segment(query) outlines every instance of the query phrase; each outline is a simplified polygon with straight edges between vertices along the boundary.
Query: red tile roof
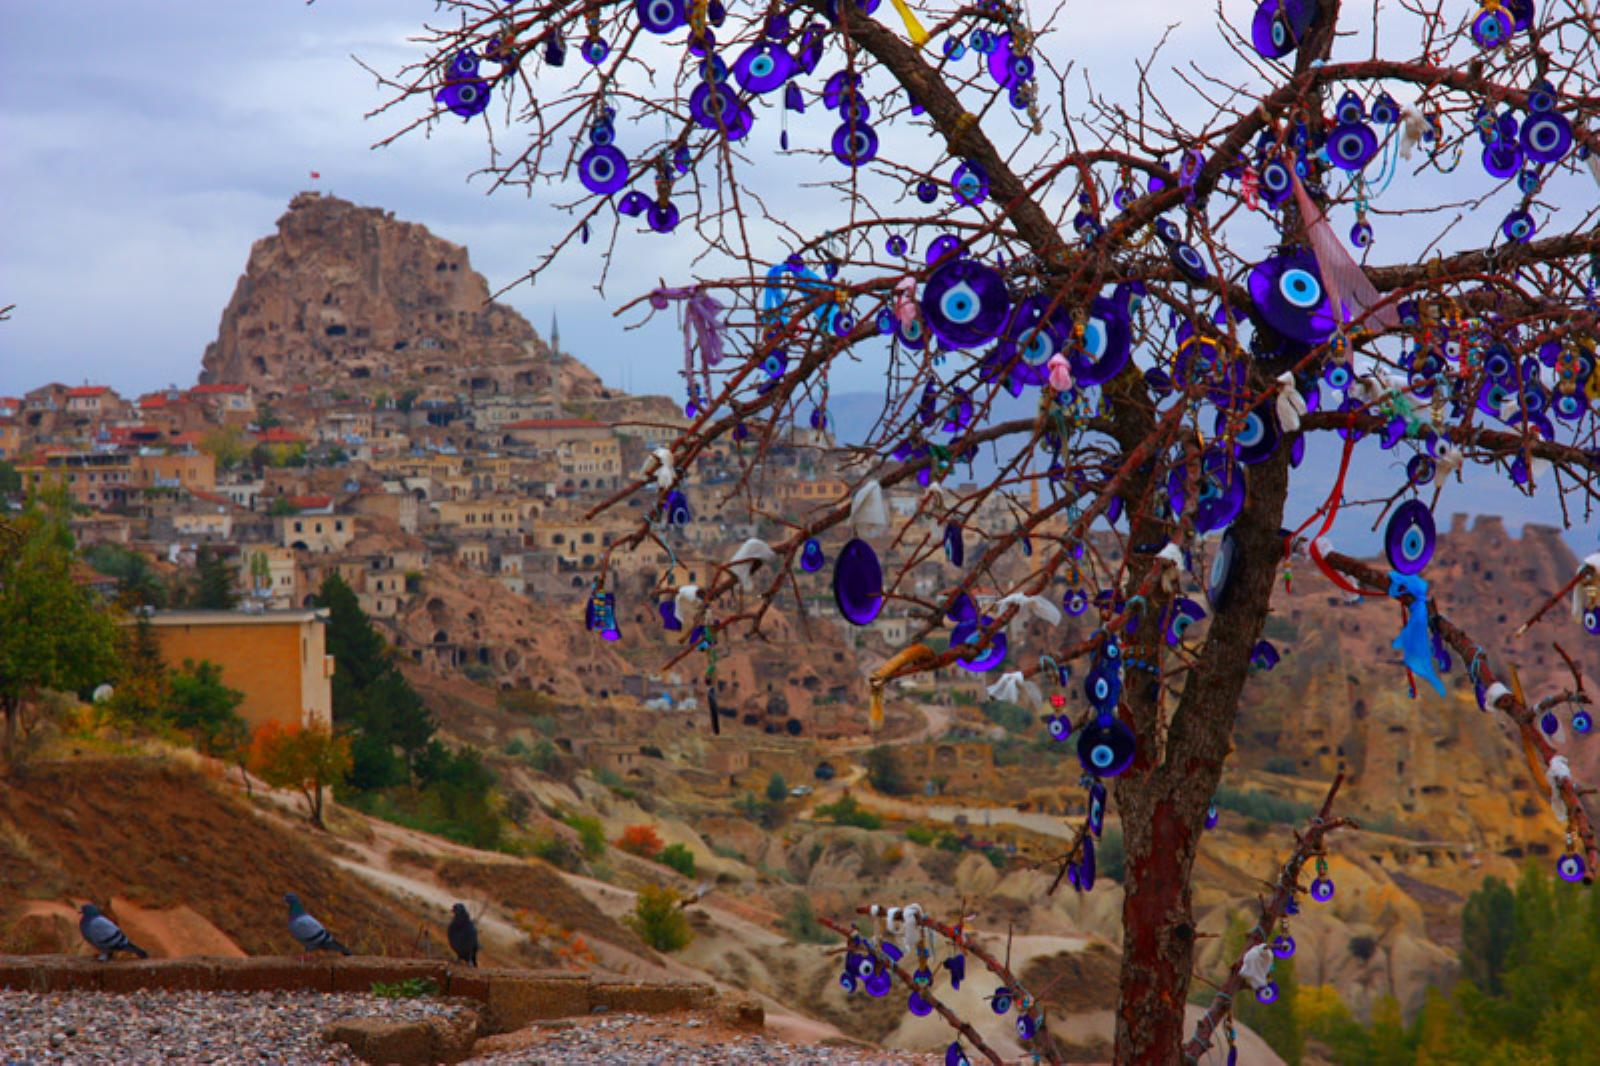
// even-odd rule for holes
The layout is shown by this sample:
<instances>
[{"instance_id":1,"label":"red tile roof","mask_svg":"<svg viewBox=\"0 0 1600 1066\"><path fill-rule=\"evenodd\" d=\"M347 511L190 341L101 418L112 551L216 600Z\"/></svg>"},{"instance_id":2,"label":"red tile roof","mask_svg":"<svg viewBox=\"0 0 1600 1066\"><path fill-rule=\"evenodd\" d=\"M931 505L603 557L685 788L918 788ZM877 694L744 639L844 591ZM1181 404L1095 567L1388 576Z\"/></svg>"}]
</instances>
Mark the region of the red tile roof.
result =
<instances>
[{"instance_id":1,"label":"red tile roof","mask_svg":"<svg viewBox=\"0 0 1600 1066\"><path fill-rule=\"evenodd\" d=\"M160 392L145 395L139 398L138 404L141 409L153 409L167 406L169 401L165 393Z\"/></svg>"},{"instance_id":2,"label":"red tile roof","mask_svg":"<svg viewBox=\"0 0 1600 1066\"><path fill-rule=\"evenodd\" d=\"M290 505L300 510L315 510L330 507L334 498L330 495L306 495L286 497Z\"/></svg>"},{"instance_id":3,"label":"red tile roof","mask_svg":"<svg viewBox=\"0 0 1600 1066\"><path fill-rule=\"evenodd\" d=\"M293 431L281 426L276 426L260 432L256 436L257 442L265 444L283 444L304 443L306 438Z\"/></svg>"},{"instance_id":4,"label":"red tile roof","mask_svg":"<svg viewBox=\"0 0 1600 1066\"><path fill-rule=\"evenodd\" d=\"M104 386L85 386L67 389L66 395L70 398L84 398L104 395L111 392L111 388Z\"/></svg>"}]
</instances>

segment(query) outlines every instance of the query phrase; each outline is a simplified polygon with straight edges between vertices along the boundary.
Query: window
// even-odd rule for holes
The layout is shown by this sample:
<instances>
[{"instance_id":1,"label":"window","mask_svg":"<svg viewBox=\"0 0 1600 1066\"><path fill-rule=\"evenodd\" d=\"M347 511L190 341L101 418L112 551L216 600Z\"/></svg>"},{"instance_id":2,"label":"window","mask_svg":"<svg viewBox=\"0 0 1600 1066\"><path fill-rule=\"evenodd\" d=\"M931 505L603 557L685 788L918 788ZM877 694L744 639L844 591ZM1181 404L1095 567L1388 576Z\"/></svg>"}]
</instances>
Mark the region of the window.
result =
<instances>
[{"instance_id":1,"label":"window","mask_svg":"<svg viewBox=\"0 0 1600 1066\"><path fill-rule=\"evenodd\" d=\"M298 533L303 531L303 523L297 520L294 524L294 532Z\"/></svg>"},{"instance_id":2,"label":"window","mask_svg":"<svg viewBox=\"0 0 1600 1066\"><path fill-rule=\"evenodd\" d=\"M336 520L335 525L336 531L341 532L345 529L342 520Z\"/></svg>"}]
</instances>

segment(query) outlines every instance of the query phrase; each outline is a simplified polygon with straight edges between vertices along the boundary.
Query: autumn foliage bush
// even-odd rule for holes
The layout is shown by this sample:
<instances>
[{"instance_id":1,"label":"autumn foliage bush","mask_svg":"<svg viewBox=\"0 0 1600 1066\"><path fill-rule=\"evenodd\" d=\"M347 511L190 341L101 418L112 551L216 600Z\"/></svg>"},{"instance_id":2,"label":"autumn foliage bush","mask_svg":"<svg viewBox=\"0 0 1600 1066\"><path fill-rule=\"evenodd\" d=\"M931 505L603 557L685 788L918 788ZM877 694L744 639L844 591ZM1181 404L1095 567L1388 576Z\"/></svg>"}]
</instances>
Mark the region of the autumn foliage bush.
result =
<instances>
[{"instance_id":1,"label":"autumn foliage bush","mask_svg":"<svg viewBox=\"0 0 1600 1066\"><path fill-rule=\"evenodd\" d=\"M626 827L619 838L614 843L619 849L647 859L655 859L663 848L663 842L653 825L641 824Z\"/></svg>"},{"instance_id":2,"label":"autumn foliage bush","mask_svg":"<svg viewBox=\"0 0 1600 1066\"><path fill-rule=\"evenodd\" d=\"M334 735L323 726L304 727L269 721L258 728L252 737L246 763L250 771L273 787L295 789L305 798L311 823L322 826L323 789L342 781L349 773L353 765L349 738Z\"/></svg>"}]
</instances>

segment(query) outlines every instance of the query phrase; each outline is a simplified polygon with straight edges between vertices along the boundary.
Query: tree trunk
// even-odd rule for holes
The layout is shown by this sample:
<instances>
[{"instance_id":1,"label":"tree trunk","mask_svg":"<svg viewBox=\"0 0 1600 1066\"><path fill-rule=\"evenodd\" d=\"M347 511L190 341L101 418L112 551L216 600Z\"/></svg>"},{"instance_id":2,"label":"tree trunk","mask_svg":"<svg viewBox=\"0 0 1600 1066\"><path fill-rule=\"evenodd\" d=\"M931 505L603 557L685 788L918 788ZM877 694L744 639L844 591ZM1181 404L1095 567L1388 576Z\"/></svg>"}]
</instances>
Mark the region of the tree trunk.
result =
<instances>
[{"instance_id":1,"label":"tree trunk","mask_svg":"<svg viewBox=\"0 0 1600 1066\"><path fill-rule=\"evenodd\" d=\"M1196 944L1190 881L1207 807L1218 786L1231 741L1239 696L1249 671L1250 656L1266 618L1282 552L1280 528L1288 480L1288 442L1268 462L1249 468L1248 503L1231 527L1238 539L1239 563L1227 608L1214 614L1195 667L1188 676L1166 732L1164 756L1158 763L1158 716L1152 686L1134 692L1130 702L1141 752L1133 767L1117 781L1116 794L1126 849L1123 921L1124 934L1115 1055L1117 1064L1179 1064L1185 1033L1184 1013ZM1152 626L1140 626L1141 640L1160 641Z\"/></svg>"}]
</instances>

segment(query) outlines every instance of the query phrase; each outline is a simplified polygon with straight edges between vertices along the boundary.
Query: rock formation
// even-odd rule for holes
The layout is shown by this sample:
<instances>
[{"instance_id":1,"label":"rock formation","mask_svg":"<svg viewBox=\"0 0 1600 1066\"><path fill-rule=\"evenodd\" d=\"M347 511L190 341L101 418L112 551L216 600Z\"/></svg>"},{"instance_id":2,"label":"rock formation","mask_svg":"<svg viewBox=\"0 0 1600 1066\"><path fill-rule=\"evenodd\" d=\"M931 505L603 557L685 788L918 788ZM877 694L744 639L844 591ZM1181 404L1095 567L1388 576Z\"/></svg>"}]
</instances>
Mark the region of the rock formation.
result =
<instances>
[{"instance_id":1,"label":"rock formation","mask_svg":"<svg viewBox=\"0 0 1600 1066\"><path fill-rule=\"evenodd\" d=\"M247 383L269 398L302 384L397 394L409 389L436 396L555 392L560 399L591 400L606 395L597 376L572 357L555 353L516 311L491 301L486 280L470 266L467 249L438 238L421 225L395 220L393 213L306 191L296 196L278 222L277 233L258 240L221 320L217 339L205 350L200 381Z\"/></svg>"}]
</instances>

